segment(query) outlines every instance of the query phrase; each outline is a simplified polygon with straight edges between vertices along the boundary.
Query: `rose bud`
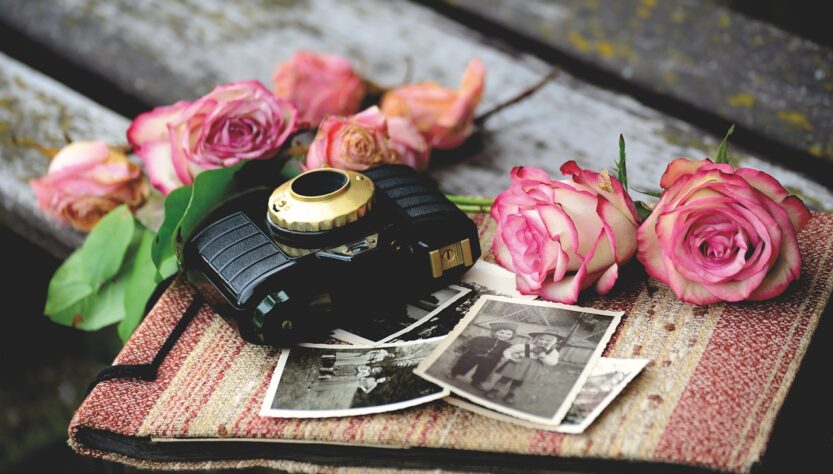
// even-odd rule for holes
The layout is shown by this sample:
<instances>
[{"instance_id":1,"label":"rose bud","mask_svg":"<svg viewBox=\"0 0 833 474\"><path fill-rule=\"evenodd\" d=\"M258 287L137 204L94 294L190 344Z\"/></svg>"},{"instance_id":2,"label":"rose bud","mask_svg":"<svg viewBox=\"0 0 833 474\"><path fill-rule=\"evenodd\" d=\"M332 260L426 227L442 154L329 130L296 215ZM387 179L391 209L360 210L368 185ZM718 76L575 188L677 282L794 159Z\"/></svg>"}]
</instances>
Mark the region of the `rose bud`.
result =
<instances>
[{"instance_id":1,"label":"rose bud","mask_svg":"<svg viewBox=\"0 0 833 474\"><path fill-rule=\"evenodd\" d=\"M427 145L415 129L406 121L389 124L378 108L374 106L352 117L329 116L321 122L316 136L310 146L306 159L305 168L310 169L328 167L361 171L383 164L406 164L420 170L427 168ZM388 135L393 131L393 136Z\"/></svg>"},{"instance_id":2,"label":"rose bud","mask_svg":"<svg viewBox=\"0 0 833 474\"><path fill-rule=\"evenodd\" d=\"M140 168L135 164L130 162L122 152L111 148L102 141L73 142L66 146L52 159L46 175L31 181L40 208L50 215L80 231L89 232L102 217L119 205L126 204L134 209L142 205L147 197L149 188Z\"/></svg>"},{"instance_id":3,"label":"rose bud","mask_svg":"<svg viewBox=\"0 0 833 474\"><path fill-rule=\"evenodd\" d=\"M723 301L764 300L780 295L792 281L799 278L801 261L796 235L809 220L811 214L800 199L791 195L771 176L763 172L747 168L734 169L729 164L716 164L708 160L691 160L679 158L669 164L660 182L664 190L660 202L638 230L638 258L652 277L669 285L682 301L703 305Z\"/></svg>"},{"instance_id":4,"label":"rose bud","mask_svg":"<svg viewBox=\"0 0 833 474\"><path fill-rule=\"evenodd\" d=\"M205 96L191 103L179 102L170 106L156 108L137 117L127 132L128 139L135 151L143 160L152 184L165 194L178 187L192 183L194 177L202 170L233 166L244 160L268 159L275 155L295 129L297 122L297 110L290 102L276 97L257 81L243 81L219 86Z\"/></svg>"},{"instance_id":5,"label":"rose bud","mask_svg":"<svg viewBox=\"0 0 833 474\"><path fill-rule=\"evenodd\" d=\"M305 51L298 51L288 61L277 66L273 74L275 95L293 103L300 112L300 120L316 127L326 115L352 115L358 111L365 94L365 88L362 80L356 73L348 60L339 56L319 54Z\"/></svg>"},{"instance_id":6,"label":"rose bud","mask_svg":"<svg viewBox=\"0 0 833 474\"><path fill-rule=\"evenodd\" d=\"M384 95L381 106L383 112L387 117L401 116L409 119L423 135L430 146L440 149L450 149L461 145L472 133L475 110L481 99L484 87L485 67L478 59L471 59L463 76L459 91L443 87L432 81L395 88Z\"/></svg>"},{"instance_id":7,"label":"rose bud","mask_svg":"<svg viewBox=\"0 0 833 474\"><path fill-rule=\"evenodd\" d=\"M639 218L632 200L618 181L604 173L597 173L581 169L575 162L569 161L561 167L561 172L571 178L564 181L554 181L541 169L530 167L516 167L511 171L511 186L496 198L490 213L498 224L493 243L493 252L498 263L516 274L517 289L524 294L534 294L548 300L566 303L576 303L581 290L594 284L598 294L608 294L617 279L619 265L629 261L636 251L636 230L639 224Z\"/></svg>"}]
</instances>

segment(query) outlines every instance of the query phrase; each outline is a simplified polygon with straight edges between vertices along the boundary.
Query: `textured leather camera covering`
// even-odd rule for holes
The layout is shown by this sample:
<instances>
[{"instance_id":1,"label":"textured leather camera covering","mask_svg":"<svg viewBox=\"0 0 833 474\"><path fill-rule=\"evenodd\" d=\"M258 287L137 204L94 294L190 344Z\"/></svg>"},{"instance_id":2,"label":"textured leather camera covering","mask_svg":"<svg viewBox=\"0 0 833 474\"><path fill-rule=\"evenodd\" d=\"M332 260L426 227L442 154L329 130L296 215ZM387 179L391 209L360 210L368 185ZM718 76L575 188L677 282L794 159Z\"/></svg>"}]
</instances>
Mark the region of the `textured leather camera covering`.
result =
<instances>
[{"instance_id":1,"label":"textured leather camera covering","mask_svg":"<svg viewBox=\"0 0 833 474\"><path fill-rule=\"evenodd\" d=\"M366 472L367 466L459 470L517 471L519 466L541 469L559 467L562 458L585 458L590 462L621 460L696 466L738 472L749 471L765 450L776 416L790 387L833 288L833 214L815 214L798 238L803 259L801 279L777 300L759 303L727 304L699 307L679 302L670 289L632 269L624 271L613 293L605 297L586 297L579 304L626 313L605 354L610 357L652 359L652 363L582 436L539 431L489 419L439 402L393 413L338 419L275 419L257 415L278 356L278 351L244 342L220 317L203 307L165 358L155 381L111 380L99 383L77 411L69 428L71 446L80 453L149 468L182 469L265 466L293 471L324 472ZM192 300L192 290L180 280L169 288L115 360L121 365L151 361ZM483 215L477 216L483 249L490 248L492 229ZM215 441L201 443L151 443L149 437L179 439L208 438ZM301 444L216 441L233 439L289 440ZM405 451L377 447L412 447Z\"/></svg>"}]
</instances>

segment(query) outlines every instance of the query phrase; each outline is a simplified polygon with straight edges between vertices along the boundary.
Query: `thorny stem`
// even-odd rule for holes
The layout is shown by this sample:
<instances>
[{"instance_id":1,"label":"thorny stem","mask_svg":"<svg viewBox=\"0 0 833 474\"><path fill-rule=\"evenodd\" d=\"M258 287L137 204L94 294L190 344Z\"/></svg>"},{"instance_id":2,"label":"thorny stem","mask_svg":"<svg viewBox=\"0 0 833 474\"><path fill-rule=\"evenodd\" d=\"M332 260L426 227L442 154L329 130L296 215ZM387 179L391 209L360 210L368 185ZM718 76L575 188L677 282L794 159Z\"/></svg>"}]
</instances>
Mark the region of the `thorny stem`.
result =
<instances>
[{"instance_id":1,"label":"thorny stem","mask_svg":"<svg viewBox=\"0 0 833 474\"><path fill-rule=\"evenodd\" d=\"M541 89L548 82L554 78L559 74L559 70L553 70L536 83L521 92L513 97L496 105L475 118L475 124L479 126L483 124L488 118L501 111L531 96Z\"/></svg>"}]
</instances>

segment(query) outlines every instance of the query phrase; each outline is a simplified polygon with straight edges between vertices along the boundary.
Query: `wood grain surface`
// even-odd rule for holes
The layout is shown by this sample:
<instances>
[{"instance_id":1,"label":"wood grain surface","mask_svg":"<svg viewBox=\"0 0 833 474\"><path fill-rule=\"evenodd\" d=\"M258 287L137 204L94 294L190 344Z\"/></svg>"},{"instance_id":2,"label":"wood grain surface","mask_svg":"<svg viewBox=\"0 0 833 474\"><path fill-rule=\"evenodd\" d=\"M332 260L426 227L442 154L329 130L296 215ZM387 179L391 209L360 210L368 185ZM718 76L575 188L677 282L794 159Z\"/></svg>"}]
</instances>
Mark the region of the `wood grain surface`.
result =
<instances>
[{"instance_id":1,"label":"wood grain surface","mask_svg":"<svg viewBox=\"0 0 833 474\"><path fill-rule=\"evenodd\" d=\"M301 1L283 2L147 2L78 0L66 1L12 2L0 1L1 20L152 105L200 96L218 83L255 77L269 86L273 67L297 49L306 48L353 57L365 76L381 84L395 85L405 78L408 60L412 63L411 80L432 79L455 87L469 57L478 56L488 67L487 86L482 111L532 85L552 69L546 63L513 50L445 18L432 10L410 3L375 0L360 2ZM667 162L678 155L699 158L710 154L717 144L716 137L644 105L627 96L597 88L563 72L534 96L493 116L474 140L452 157L436 157L430 172L446 192L492 196L509 185L508 170L515 165L539 166L556 175L562 162L575 158L581 165L597 169L611 166L616 158L618 133L624 133L628 143L630 184L637 189L654 189ZM11 106L3 106L2 179L10 184L4 187L4 223L31 234L37 228L45 246L51 234L63 246L76 244L79 238L38 213L25 181L46 170L46 156L24 143L61 146L65 129L73 139L100 138L121 143L128 121L8 59L4 59L3 76L19 75L22 80L6 79L0 86L0 93ZM769 171L815 209L833 209L833 193L821 182L733 148L736 163ZM27 139L14 144L9 138L13 132ZM35 84L23 89L19 84Z\"/></svg>"},{"instance_id":2,"label":"wood grain surface","mask_svg":"<svg viewBox=\"0 0 833 474\"><path fill-rule=\"evenodd\" d=\"M727 2L688 0L626 0L608 1L552 0L445 0L448 5L494 22L535 40L544 46L579 59L629 82L679 101L690 109L715 115L807 154L833 161L833 49L798 37L771 24L749 18L726 7Z\"/></svg>"}]
</instances>

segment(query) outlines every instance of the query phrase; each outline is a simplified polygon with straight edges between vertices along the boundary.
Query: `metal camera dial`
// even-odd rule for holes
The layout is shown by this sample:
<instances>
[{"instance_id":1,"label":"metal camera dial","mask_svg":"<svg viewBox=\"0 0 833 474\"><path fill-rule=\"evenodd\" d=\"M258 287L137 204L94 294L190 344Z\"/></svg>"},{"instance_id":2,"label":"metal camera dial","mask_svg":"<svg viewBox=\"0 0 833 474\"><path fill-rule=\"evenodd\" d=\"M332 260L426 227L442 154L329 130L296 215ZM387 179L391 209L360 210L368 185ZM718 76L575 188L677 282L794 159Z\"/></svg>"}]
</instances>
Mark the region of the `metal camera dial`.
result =
<instances>
[{"instance_id":1,"label":"metal camera dial","mask_svg":"<svg viewBox=\"0 0 833 474\"><path fill-rule=\"evenodd\" d=\"M325 168L304 173L276 188L270 197L268 203L268 217L274 225L287 230L299 232L314 232L334 229L358 221L371 209L374 190L374 184L370 179L357 172Z\"/></svg>"}]
</instances>

